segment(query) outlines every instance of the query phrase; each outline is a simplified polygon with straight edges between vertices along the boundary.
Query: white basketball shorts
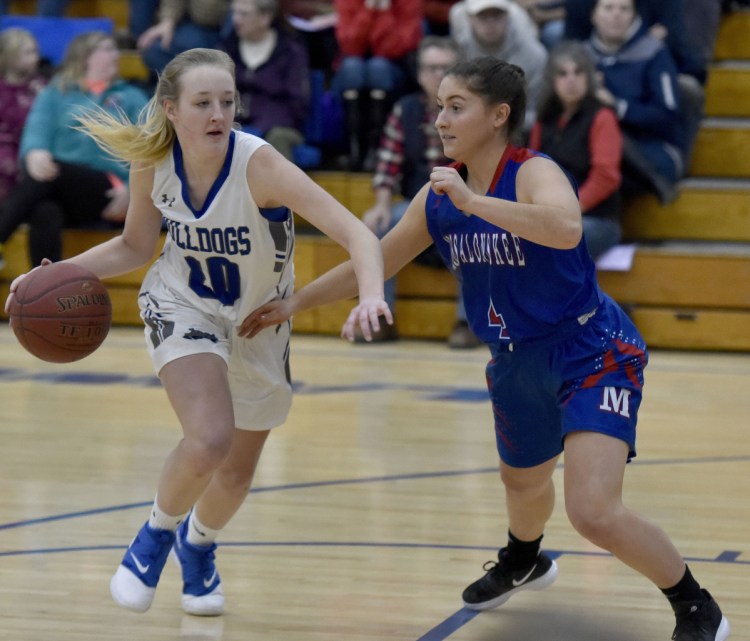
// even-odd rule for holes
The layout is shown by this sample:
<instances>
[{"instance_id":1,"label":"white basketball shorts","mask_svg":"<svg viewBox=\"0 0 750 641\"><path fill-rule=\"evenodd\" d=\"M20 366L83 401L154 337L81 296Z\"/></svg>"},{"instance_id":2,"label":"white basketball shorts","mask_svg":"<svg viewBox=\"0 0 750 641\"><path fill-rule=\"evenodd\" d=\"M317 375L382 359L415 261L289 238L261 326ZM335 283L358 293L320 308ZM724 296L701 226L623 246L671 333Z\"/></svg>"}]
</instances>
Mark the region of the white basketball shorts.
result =
<instances>
[{"instance_id":1,"label":"white basketball shorts","mask_svg":"<svg viewBox=\"0 0 750 641\"><path fill-rule=\"evenodd\" d=\"M200 353L213 353L224 359L228 367L228 378L233 402L236 428L249 430L263 430L275 427L285 422L291 406L292 390L289 366L290 322L266 329L251 339L238 337L233 323L222 317L208 314L182 303L157 279L149 279L149 287L139 295L139 304L145 325L145 337L148 351L157 373L168 363L179 358Z\"/></svg>"}]
</instances>

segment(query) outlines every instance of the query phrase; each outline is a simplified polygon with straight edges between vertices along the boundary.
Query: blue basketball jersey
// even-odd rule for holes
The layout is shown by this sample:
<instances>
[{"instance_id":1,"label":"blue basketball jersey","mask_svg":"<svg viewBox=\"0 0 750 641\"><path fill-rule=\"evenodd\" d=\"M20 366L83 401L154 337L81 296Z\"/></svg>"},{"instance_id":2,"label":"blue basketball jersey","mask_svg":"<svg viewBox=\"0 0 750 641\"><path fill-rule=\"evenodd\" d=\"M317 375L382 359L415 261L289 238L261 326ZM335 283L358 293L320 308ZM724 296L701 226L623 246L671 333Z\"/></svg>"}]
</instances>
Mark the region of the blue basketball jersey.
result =
<instances>
[{"instance_id":1,"label":"blue basketball jersey","mask_svg":"<svg viewBox=\"0 0 750 641\"><path fill-rule=\"evenodd\" d=\"M574 249L562 250L544 246L519 237L476 216L466 216L452 202L449 197L429 191L426 203L427 227L444 261L450 266L461 282L468 321L476 335L486 343L525 341L553 334L561 323L586 316L602 303L603 295L597 284L594 264L588 253L583 238ZM538 154L530 150L508 145L499 163L487 195L516 202L516 177L521 164ZM465 167L455 164L457 169L465 175Z\"/></svg>"}]
</instances>

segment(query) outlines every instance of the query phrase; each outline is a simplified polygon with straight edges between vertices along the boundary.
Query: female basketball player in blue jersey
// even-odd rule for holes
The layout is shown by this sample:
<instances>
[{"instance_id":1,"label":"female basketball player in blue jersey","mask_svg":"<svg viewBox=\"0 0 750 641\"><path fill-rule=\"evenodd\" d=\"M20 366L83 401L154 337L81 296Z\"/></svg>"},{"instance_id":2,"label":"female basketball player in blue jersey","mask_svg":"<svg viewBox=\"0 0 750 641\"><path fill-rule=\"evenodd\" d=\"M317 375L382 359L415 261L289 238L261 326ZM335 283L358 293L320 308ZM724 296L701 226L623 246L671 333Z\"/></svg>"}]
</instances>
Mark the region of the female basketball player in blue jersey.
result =
<instances>
[{"instance_id":1,"label":"female basketball player in blue jersey","mask_svg":"<svg viewBox=\"0 0 750 641\"><path fill-rule=\"evenodd\" d=\"M173 545L183 573L182 607L192 615L217 615L223 613L224 595L214 561L217 535L244 501L269 430L285 421L292 400L289 365L290 322L283 322L248 339L237 336L236 328L252 310L270 300L293 294L293 212L297 212L349 250L359 282L359 322L366 338L378 327L378 315L393 319L383 297L383 265L379 242L366 226L263 140L232 129L237 104L233 62L224 52L197 48L174 57L161 74L155 96L136 127L99 111L81 119L82 127L115 156L131 162L131 200L122 235L69 260L104 278L128 272L152 260L165 220L168 234L162 254L147 273L139 298L148 348L163 385L181 423L184 437L165 461L150 517L131 543L109 585L117 604L139 612L149 609L162 568ZM23 275L11 285L13 292Z\"/></svg>"},{"instance_id":2,"label":"female basketball player in blue jersey","mask_svg":"<svg viewBox=\"0 0 750 641\"><path fill-rule=\"evenodd\" d=\"M519 590L544 588L555 581L557 564L540 549L544 527L552 512L555 496L552 475L564 446L564 495L568 517L581 534L651 580L666 594L677 616L674 641L719 641L729 637L729 625L713 598L694 579L680 554L661 529L622 504L622 486L626 462L635 455L635 429L647 357L645 343L627 316L597 285L595 268L582 238L581 211L571 181L554 161L508 142L523 121L525 108L524 75L520 68L489 57L454 65L442 82L438 93L439 113L436 123L448 157L457 161L451 166L434 168L429 182L414 199L401 222L382 240L386 277L393 275L434 241L446 262L458 273L472 330L489 346L492 357L487 366L487 378L495 419L495 432L509 520L508 544L499 551L498 561L486 564L486 574L466 588L462 596L466 607L477 610L498 606ZM355 293L354 271L347 262L285 299L263 306L247 318L239 333L247 336L287 318L294 312ZM356 315L349 317L342 333L351 339Z\"/></svg>"}]
</instances>

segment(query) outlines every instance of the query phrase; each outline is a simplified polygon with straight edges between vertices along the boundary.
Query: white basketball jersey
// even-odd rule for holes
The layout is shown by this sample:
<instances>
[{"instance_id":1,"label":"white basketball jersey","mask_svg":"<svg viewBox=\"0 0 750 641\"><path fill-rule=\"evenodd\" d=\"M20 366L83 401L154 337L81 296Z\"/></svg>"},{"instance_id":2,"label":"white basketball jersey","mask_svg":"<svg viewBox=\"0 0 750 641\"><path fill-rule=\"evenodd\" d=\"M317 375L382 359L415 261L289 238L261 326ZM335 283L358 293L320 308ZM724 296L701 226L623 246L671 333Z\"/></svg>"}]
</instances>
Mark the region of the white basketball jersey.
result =
<instances>
[{"instance_id":1,"label":"white basketball jersey","mask_svg":"<svg viewBox=\"0 0 750 641\"><path fill-rule=\"evenodd\" d=\"M238 324L254 309L269 300L292 295L294 281L293 258L293 217L287 207L260 210L250 194L246 176L247 165L254 152L266 143L260 138L234 130L230 137L225 163L200 210L195 210L190 203L180 147L177 141L171 154L156 168L151 196L166 221L167 238L162 254L151 268L142 288L143 295L156 277L169 287L177 300L210 314L218 314Z\"/></svg>"}]
</instances>

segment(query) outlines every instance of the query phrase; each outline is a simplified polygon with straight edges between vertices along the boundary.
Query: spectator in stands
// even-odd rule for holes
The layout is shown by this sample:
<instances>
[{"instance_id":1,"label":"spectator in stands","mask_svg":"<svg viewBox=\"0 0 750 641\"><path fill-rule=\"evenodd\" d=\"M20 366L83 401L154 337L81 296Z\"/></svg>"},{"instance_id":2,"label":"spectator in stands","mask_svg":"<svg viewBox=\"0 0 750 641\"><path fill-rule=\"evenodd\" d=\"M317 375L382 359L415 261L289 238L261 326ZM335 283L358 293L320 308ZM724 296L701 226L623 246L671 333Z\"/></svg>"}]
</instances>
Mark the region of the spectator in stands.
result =
<instances>
[{"instance_id":1,"label":"spectator in stands","mask_svg":"<svg viewBox=\"0 0 750 641\"><path fill-rule=\"evenodd\" d=\"M6 197L19 178L18 154L22 129L34 99L46 82L39 72L40 58L38 44L32 33L22 28L11 28L0 33L0 201Z\"/></svg>"},{"instance_id":2,"label":"spectator in stands","mask_svg":"<svg viewBox=\"0 0 750 641\"><path fill-rule=\"evenodd\" d=\"M547 55L546 49L539 40L537 27L525 10L512 0L466 0L453 6L450 13L450 33L462 49L464 57L468 59L480 56L491 56L519 66L524 70L526 76L528 100L524 130L528 132L535 119L536 101L540 88Z\"/></svg>"},{"instance_id":3,"label":"spectator in stands","mask_svg":"<svg viewBox=\"0 0 750 641\"><path fill-rule=\"evenodd\" d=\"M304 141L303 130L309 106L310 92L308 56L305 46L284 30L276 28L275 21L278 10L278 0L234 0L232 4L232 32L218 44L218 48L229 54L236 66L236 81L239 97L237 120L244 130L264 138L289 160L293 160L293 148Z\"/></svg>"},{"instance_id":4,"label":"spectator in stands","mask_svg":"<svg viewBox=\"0 0 750 641\"><path fill-rule=\"evenodd\" d=\"M373 183L376 202L363 216L363 222L381 238L399 222L412 199L429 178L432 167L448 163L443 153L443 146L434 123L438 115L437 91L444 74L460 58L460 51L455 41L447 37L425 36L420 44L417 58L418 80L421 90L404 96L396 102L388 118L381 137ZM457 322L449 338L449 346L456 348L478 346L479 342L468 326L462 299L459 295ZM378 342L397 339L396 324L381 323L381 328L373 337ZM394 277L385 282L385 298L392 312L396 310L396 283ZM431 264L436 267L446 267L438 255Z\"/></svg>"},{"instance_id":5,"label":"spectator in stands","mask_svg":"<svg viewBox=\"0 0 750 641\"><path fill-rule=\"evenodd\" d=\"M32 265L39 264L44 257L56 262L62 258L61 239L63 227L123 223L129 199L128 169L105 152L87 135L76 128L78 114L96 104L113 113L121 112L134 120L147 101L147 96L139 89L119 79L119 52L111 35L97 31L82 34L74 38L68 46L61 69L38 95L31 108L23 130L19 156L26 174L0 206L0 243L4 243L21 223L30 223L29 249Z\"/></svg>"},{"instance_id":6,"label":"spectator in stands","mask_svg":"<svg viewBox=\"0 0 750 641\"><path fill-rule=\"evenodd\" d=\"M127 43L127 48L136 48L138 39L150 28L155 24L157 13L159 6L158 0L129 0L128 5L128 35L130 39Z\"/></svg>"},{"instance_id":7,"label":"spectator in stands","mask_svg":"<svg viewBox=\"0 0 750 641\"><path fill-rule=\"evenodd\" d=\"M422 0L425 25L425 33L428 35L439 35L446 36L450 34L449 17L451 7L460 0Z\"/></svg>"},{"instance_id":8,"label":"spectator in stands","mask_svg":"<svg viewBox=\"0 0 750 641\"><path fill-rule=\"evenodd\" d=\"M539 29L539 38L544 45L548 50L553 48L563 37L565 25L565 4L564 0L515 0L518 4L526 10Z\"/></svg>"},{"instance_id":9,"label":"spectator in stands","mask_svg":"<svg viewBox=\"0 0 750 641\"><path fill-rule=\"evenodd\" d=\"M391 104L408 90L410 79L414 77L414 57L422 35L422 12L420 3L413 0L334 0L337 14L336 35L342 58L332 82L332 90L343 98L349 145L349 169L374 169L374 156L381 131Z\"/></svg>"},{"instance_id":10,"label":"spectator in stands","mask_svg":"<svg viewBox=\"0 0 750 641\"><path fill-rule=\"evenodd\" d=\"M647 190L654 191L664 204L670 202L677 196L676 184L683 175L688 142L684 126L681 118L676 66L670 52L662 42L643 30L632 0L598 0L591 17L595 30L585 44L602 75L603 85L597 90L597 98L616 111L624 136L623 163L623 190L626 195Z\"/></svg>"},{"instance_id":11,"label":"spectator in stands","mask_svg":"<svg viewBox=\"0 0 750 641\"><path fill-rule=\"evenodd\" d=\"M335 32L337 17L334 6L334 0L280 0L281 13L295 33L304 41L307 47L310 68L314 70L321 70L325 72L328 81L332 75L334 62L338 56L339 50Z\"/></svg>"},{"instance_id":12,"label":"spectator in stands","mask_svg":"<svg viewBox=\"0 0 750 641\"><path fill-rule=\"evenodd\" d=\"M621 181L622 136L616 116L611 108L604 106L596 97L597 82L596 69L583 43L575 41L562 41L550 52L538 105L537 120L531 132L529 146L550 156L572 175L578 185L578 193L583 219L583 231L588 251L594 260L620 241L622 207L619 189Z\"/></svg>"},{"instance_id":13,"label":"spectator in stands","mask_svg":"<svg viewBox=\"0 0 750 641\"><path fill-rule=\"evenodd\" d=\"M137 42L145 64L151 71L154 78L176 54L194 48L214 48L220 40L222 27L226 26L229 13L229 0L160 0L157 22L142 33Z\"/></svg>"},{"instance_id":14,"label":"spectator in stands","mask_svg":"<svg viewBox=\"0 0 750 641\"><path fill-rule=\"evenodd\" d=\"M673 57L677 68L681 102L681 113L686 133L685 163L688 167L693 143L699 130L705 102L704 88L719 26L721 10L716 0L636 0L635 7L641 19L643 29L648 29L651 36L664 41ZM568 5L565 30L567 38L586 39L590 37L592 29L591 15L597 0L568 0Z\"/></svg>"},{"instance_id":15,"label":"spectator in stands","mask_svg":"<svg viewBox=\"0 0 750 641\"><path fill-rule=\"evenodd\" d=\"M636 0L635 7L644 27L652 30L652 35L664 40L674 59L680 73L691 75L697 79L701 84L705 84L708 66L713 54L713 47L720 20L720 6L717 0ZM590 37L593 28L591 17L597 0L565 0L566 7L564 35L568 39L586 40Z\"/></svg>"},{"instance_id":16,"label":"spectator in stands","mask_svg":"<svg viewBox=\"0 0 750 641\"><path fill-rule=\"evenodd\" d=\"M10 28L0 33L0 204L19 180L18 156L21 132L32 102L47 80L39 73L40 58L38 44L33 34L26 30L18 28ZM0 271L4 266L3 247L0 243Z\"/></svg>"},{"instance_id":17,"label":"spectator in stands","mask_svg":"<svg viewBox=\"0 0 750 641\"><path fill-rule=\"evenodd\" d=\"M41 17L60 17L64 16L69 0L37 0L37 15ZM8 0L0 0L0 16L7 14L9 2Z\"/></svg>"}]
</instances>

